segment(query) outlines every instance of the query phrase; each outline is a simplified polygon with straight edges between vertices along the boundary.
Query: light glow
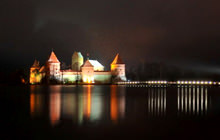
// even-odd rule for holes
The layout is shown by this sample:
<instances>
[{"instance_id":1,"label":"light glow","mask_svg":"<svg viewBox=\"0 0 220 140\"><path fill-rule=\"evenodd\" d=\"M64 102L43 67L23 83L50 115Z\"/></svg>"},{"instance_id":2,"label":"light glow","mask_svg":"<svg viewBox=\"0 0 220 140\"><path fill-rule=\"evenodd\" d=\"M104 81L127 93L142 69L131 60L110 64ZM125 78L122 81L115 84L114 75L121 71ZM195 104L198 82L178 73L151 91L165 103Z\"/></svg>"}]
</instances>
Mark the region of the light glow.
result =
<instances>
[{"instance_id":1,"label":"light glow","mask_svg":"<svg viewBox=\"0 0 220 140\"><path fill-rule=\"evenodd\" d=\"M110 105L111 109L110 107L111 113L110 112L111 115L111 120L115 123L117 123L118 115L117 100L116 91L116 87L117 86L113 85L111 87L111 107Z\"/></svg>"},{"instance_id":2,"label":"light glow","mask_svg":"<svg viewBox=\"0 0 220 140\"><path fill-rule=\"evenodd\" d=\"M83 78L83 82L88 83L93 83L94 81L94 77L92 76L86 76L86 74Z\"/></svg>"}]
</instances>

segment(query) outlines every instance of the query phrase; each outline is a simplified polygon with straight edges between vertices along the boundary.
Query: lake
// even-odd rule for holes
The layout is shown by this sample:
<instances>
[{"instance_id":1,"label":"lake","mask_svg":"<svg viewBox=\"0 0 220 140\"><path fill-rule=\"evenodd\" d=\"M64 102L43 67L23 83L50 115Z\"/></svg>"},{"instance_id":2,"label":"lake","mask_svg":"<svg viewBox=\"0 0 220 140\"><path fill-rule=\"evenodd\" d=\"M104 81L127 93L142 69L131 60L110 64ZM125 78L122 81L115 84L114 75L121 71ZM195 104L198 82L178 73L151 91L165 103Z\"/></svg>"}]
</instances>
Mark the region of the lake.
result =
<instances>
[{"instance_id":1,"label":"lake","mask_svg":"<svg viewBox=\"0 0 220 140\"><path fill-rule=\"evenodd\" d=\"M54 85L48 86L33 85L29 86L1 86L1 135L2 139L88 139L177 139L212 139L219 137L220 105L220 87L214 86L159 86L149 87L145 85L122 85L118 86L114 85L82 85L78 86L72 85Z\"/></svg>"}]
</instances>

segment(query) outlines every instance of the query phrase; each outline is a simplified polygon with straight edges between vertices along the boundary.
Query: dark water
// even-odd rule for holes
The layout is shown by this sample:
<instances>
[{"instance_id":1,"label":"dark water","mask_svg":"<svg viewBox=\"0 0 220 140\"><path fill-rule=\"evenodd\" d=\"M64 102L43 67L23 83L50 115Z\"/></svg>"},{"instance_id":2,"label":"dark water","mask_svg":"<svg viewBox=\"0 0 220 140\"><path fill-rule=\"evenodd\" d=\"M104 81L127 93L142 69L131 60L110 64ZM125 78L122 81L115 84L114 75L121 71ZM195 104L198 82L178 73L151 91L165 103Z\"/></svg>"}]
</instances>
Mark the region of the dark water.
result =
<instances>
[{"instance_id":1,"label":"dark water","mask_svg":"<svg viewBox=\"0 0 220 140\"><path fill-rule=\"evenodd\" d=\"M90 85L84 86L28 86L24 87L14 86L1 86L1 139L91 139L220 139L220 131L219 127L220 115L220 87L199 86L175 87L150 87L140 86L132 87L126 86Z\"/></svg>"}]
</instances>

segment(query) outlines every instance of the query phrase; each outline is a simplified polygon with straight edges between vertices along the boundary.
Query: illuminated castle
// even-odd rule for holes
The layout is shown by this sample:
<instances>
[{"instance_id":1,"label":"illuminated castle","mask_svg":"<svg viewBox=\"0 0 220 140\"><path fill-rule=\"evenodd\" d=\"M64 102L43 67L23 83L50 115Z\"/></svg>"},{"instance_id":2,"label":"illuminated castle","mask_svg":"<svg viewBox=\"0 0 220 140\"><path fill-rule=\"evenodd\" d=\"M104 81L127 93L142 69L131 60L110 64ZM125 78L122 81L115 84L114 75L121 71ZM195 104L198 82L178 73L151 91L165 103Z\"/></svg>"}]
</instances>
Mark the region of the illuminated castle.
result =
<instances>
[{"instance_id":1,"label":"illuminated castle","mask_svg":"<svg viewBox=\"0 0 220 140\"><path fill-rule=\"evenodd\" d=\"M44 82L50 83L51 82L62 83L66 84L67 83L111 83L119 81L126 81L125 68L125 66L118 53L111 64L111 69L110 71L106 71L104 70L104 66L101 64L96 60L92 60L88 59L84 62L84 58L80 52L75 52L72 56L72 62L71 69L63 70L60 69L60 62L53 51L52 51L50 56L45 65L44 66L40 66L39 61L35 60L34 63L30 69L30 84L38 84Z\"/></svg>"}]
</instances>

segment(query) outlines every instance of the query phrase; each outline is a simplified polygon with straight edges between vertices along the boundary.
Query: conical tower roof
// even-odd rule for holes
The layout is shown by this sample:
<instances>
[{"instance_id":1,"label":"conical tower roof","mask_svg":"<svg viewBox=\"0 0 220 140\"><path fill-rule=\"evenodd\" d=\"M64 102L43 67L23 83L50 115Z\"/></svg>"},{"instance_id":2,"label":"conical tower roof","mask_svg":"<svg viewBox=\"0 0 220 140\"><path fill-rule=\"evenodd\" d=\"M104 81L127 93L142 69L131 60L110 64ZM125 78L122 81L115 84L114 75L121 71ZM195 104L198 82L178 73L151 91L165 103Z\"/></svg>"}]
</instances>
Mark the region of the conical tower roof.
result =
<instances>
[{"instance_id":1,"label":"conical tower roof","mask_svg":"<svg viewBox=\"0 0 220 140\"><path fill-rule=\"evenodd\" d=\"M112 63L110 64L124 64L122 60L119 55L119 54L118 52L114 59Z\"/></svg>"},{"instance_id":2,"label":"conical tower roof","mask_svg":"<svg viewBox=\"0 0 220 140\"><path fill-rule=\"evenodd\" d=\"M83 63L82 67L95 67L88 61L90 60L86 60L84 64Z\"/></svg>"},{"instance_id":3,"label":"conical tower roof","mask_svg":"<svg viewBox=\"0 0 220 140\"><path fill-rule=\"evenodd\" d=\"M54 52L52 51L50 56L48 60L48 62L53 63L60 63L56 56Z\"/></svg>"},{"instance_id":4,"label":"conical tower roof","mask_svg":"<svg viewBox=\"0 0 220 140\"><path fill-rule=\"evenodd\" d=\"M40 65L38 60L37 62L36 58L32 66L33 67L39 67Z\"/></svg>"}]
</instances>

